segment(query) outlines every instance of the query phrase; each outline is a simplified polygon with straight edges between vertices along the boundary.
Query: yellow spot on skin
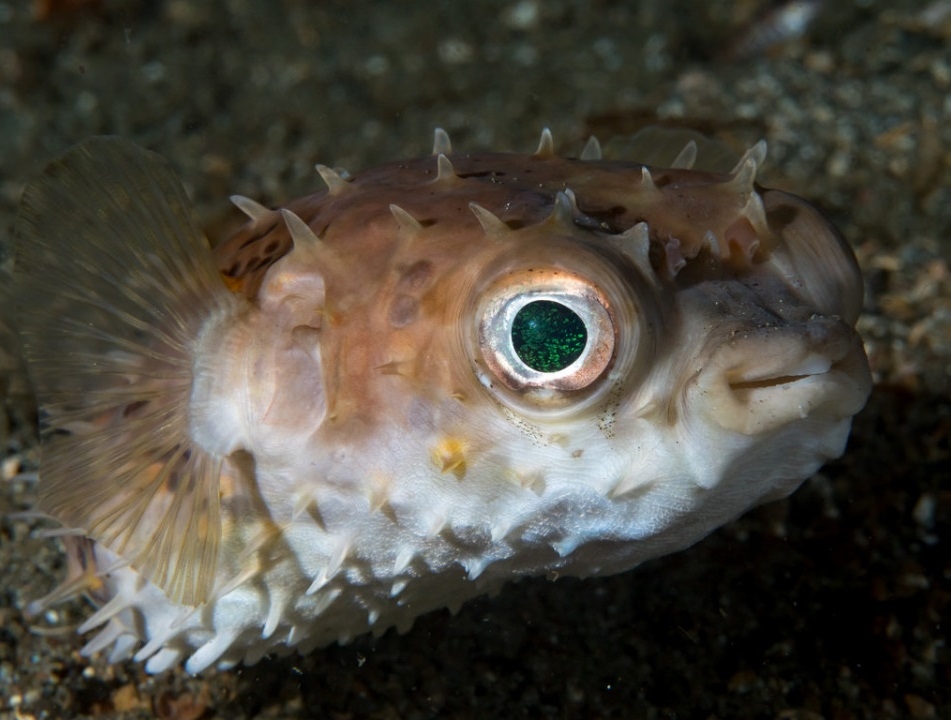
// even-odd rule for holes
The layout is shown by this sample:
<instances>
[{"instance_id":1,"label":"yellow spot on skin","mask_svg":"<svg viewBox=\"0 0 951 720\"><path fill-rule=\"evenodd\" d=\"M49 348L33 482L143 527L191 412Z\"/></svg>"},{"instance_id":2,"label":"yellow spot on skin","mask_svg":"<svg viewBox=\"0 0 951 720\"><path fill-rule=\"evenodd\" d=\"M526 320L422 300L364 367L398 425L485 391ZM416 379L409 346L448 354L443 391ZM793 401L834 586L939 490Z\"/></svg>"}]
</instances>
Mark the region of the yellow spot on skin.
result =
<instances>
[{"instance_id":1,"label":"yellow spot on skin","mask_svg":"<svg viewBox=\"0 0 951 720\"><path fill-rule=\"evenodd\" d=\"M457 438L445 438L431 451L432 460L442 473L452 472L458 480L462 480L466 472L465 443Z\"/></svg>"},{"instance_id":2,"label":"yellow spot on skin","mask_svg":"<svg viewBox=\"0 0 951 720\"><path fill-rule=\"evenodd\" d=\"M91 572L84 576L84 586L87 593L95 593L101 591L104 586L103 579Z\"/></svg>"},{"instance_id":3,"label":"yellow spot on skin","mask_svg":"<svg viewBox=\"0 0 951 720\"><path fill-rule=\"evenodd\" d=\"M225 285L231 292L236 294L241 292L243 288L243 280L240 278L235 278L222 274L221 277Z\"/></svg>"}]
</instances>

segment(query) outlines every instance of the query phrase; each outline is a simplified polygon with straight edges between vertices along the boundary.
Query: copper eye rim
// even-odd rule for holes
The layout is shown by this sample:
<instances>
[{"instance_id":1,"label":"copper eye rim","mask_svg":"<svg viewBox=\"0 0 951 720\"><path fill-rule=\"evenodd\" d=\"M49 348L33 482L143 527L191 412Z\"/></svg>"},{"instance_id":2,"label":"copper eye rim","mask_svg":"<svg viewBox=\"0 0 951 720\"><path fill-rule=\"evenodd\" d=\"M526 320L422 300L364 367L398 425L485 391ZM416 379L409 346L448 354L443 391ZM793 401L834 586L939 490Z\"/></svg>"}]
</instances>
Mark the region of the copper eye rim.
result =
<instances>
[{"instance_id":1,"label":"copper eye rim","mask_svg":"<svg viewBox=\"0 0 951 720\"><path fill-rule=\"evenodd\" d=\"M479 349L485 364L506 387L517 392L536 390L577 391L586 389L602 377L615 356L617 325L607 298L594 284L582 277L559 270L543 271L532 270L506 277L495 284L485 293L478 326ZM583 321L587 332L587 340L581 354L563 369L553 372L543 372L529 367L519 356L514 346L511 332L514 318L525 306L538 301L550 301L567 307Z\"/></svg>"}]
</instances>

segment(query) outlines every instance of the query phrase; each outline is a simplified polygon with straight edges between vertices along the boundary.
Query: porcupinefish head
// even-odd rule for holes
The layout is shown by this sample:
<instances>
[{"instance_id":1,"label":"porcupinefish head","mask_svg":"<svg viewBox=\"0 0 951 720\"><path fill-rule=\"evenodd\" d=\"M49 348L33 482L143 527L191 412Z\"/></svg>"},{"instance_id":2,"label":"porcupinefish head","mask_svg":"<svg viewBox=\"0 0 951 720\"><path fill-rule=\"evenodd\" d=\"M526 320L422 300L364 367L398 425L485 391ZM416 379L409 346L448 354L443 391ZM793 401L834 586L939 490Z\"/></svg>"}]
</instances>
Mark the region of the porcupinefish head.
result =
<instances>
[{"instance_id":1,"label":"porcupinefish head","mask_svg":"<svg viewBox=\"0 0 951 720\"><path fill-rule=\"evenodd\" d=\"M862 302L862 282L852 253L833 227L805 200L754 183L766 144L752 147L729 173L695 170L695 142L661 166L603 160L595 141L576 160L557 156L547 130L532 155L453 153L447 134L437 130L433 157L391 163L353 176L319 165L327 189L274 210L236 196L249 222L212 252L171 169L158 156L115 138L92 139L71 150L25 190L19 222L16 285L21 339L41 408L42 457L37 508L63 526L70 571L66 583L32 606L33 611L82 592L100 605L80 631L99 630L83 651L109 650L112 661L134 656L155 673L183 661L189 671L255 661L267 653L309 649L369 631L408 627L419 614L495 590L509 579L550 573L583 576L615 573L688 545L755 504L788 494L824 462L842 453L852 418L871 390L867 361L854 327Z\"/></svg>"}]
</instances>

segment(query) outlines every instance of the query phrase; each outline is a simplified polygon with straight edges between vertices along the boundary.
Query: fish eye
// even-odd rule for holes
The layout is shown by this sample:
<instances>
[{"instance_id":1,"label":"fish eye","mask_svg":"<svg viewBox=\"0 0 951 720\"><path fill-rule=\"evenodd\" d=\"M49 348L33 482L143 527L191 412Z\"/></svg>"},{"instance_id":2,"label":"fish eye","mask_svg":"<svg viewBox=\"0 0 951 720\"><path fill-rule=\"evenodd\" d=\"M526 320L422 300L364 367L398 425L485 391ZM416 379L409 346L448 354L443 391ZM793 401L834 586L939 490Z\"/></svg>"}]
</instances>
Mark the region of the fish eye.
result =
<instances>
[{"instance_id":1,"label":"fish eye","mask_svg":"<svg viewBox=\"0 0 951 720\"><path fill-rule=\"evenodd\" d=\"M580 356L586 345L588 335L585 324L581 317L566 305L549 300L534 300L525 305L515 314L511 329L511 338L514 351L524 364L534 370L545 373L558 372L568 367Z\"/></svg>"},{"instance_id":2,"label":"fish eye","mask_svg":"<svg viewBox=\"0 0 951 720\"><path fill-rule=\"evenodd\" d=\"M479 335L479 344L482 357L494 376L510 389L515 391L546 390L574 391L587 388L603 375L613 359L616 340L615 323L607 300L594 284L578 276L555 270L526 272L504 278L488 289L483 299Z\"/></svg>"}]
</instances>

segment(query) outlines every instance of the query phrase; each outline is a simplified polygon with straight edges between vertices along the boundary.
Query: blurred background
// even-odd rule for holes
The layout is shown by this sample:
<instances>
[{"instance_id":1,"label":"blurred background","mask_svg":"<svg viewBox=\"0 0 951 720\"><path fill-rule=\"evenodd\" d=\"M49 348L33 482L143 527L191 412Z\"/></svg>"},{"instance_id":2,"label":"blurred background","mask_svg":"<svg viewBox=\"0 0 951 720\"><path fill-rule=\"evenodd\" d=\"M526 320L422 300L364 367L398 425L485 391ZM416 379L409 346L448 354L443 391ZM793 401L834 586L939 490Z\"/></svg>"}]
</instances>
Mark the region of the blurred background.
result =
<instances>
[{"instance_id":1,"label":"blurred background","mask_svg":"<svg viewBox=\"0 0 951 720\"><path fill-rule=\"evenodd\" d=\"M454 619L444 611L420 619L412 631L192 679L179 672L148 678L137 664L80 658L74 628L89 609L76 602L28 622L22 607L54 584L64 562L56 542L35 537L40 524L15 514L30 507L38 456L27 382L17 367L8 280L0 274L0 470L0 718L307 718L547 717L851 719L951 717L951 660L945 623L951 608L951 60L951 0L752 0L403 2L312 0L0 0L0 265L9 270L16 208L25 182L69 146L93 134L123 135L168 157L187 187L210 237L221 238L237 221L227 197L238 192L273 206L320 188L315 162L357 171L376 163L430 152L435 125L449 130L455 151L532 151L544 126L553 129L557 151L575 156L594 133L613 157L624 157L625 140L644 126L686 127L717 137L739 153L761 137L770 144L761 184L797 192L823 208L854 246L866 276L868 293L860 326L873 366L877 389L856 425L849 451L788 500L761 508L688 551L607 580L524 581L464 607Z\"/></svg>"}]
</instances>

